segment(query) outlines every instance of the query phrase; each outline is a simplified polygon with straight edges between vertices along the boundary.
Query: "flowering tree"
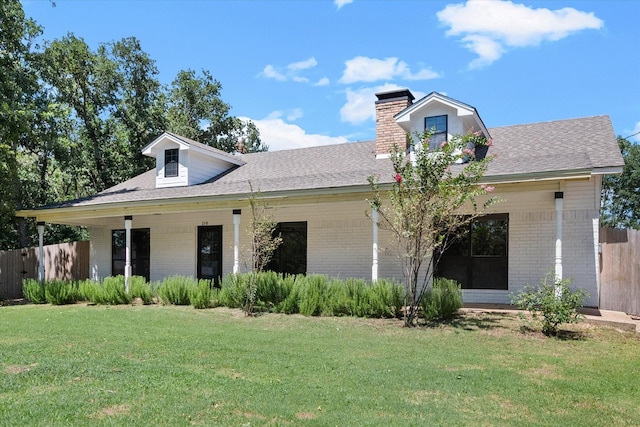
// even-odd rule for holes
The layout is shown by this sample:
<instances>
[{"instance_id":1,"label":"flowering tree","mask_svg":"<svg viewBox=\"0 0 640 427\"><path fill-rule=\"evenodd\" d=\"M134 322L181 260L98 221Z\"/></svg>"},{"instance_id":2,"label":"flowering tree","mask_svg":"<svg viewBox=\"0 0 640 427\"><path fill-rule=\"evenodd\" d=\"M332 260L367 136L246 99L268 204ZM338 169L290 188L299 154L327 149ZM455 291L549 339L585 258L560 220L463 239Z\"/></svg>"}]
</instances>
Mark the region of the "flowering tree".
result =
<instances>
[{"instance_id":1,"label":"flowering tree","mask_svg":"<svg viewBox=\"0 0 640 427\"><path fill-rule=\"evenodd\" d=\"M261 203L259 200L260 193L258 189L257 193L249 181L250 191L249 200L251 211L251 223L248 231L251 236L251 251L252 271L246 291L245 308L245 314L250 316L253 312L254 306L256 299L258 274L263 272L270 261L273 255L283 240L280 235L276 236L274 235L277 225L277 221L275 220L266 203Z\"/></svg>"},{"instance_id":2,"label":"flowering tree","mask_svg":"<svg viewBox=\"0 0 640 427\"><path fill-rule=\"evenodd\" d=\"M497 197L491 197L479 207L476 199L493 191L493 187L479 183L492 157L475 155L493 144L480 132L471 132L463 136L458 135L434 149L430 149L431 132L426 131L411 138L410 156L396 145L391 152L394 174L394 181L388 193L389 204L384 204L379 187L379 177L368 177L375 197L370 201L372 209L378 210L380 227L391 231L394 245L402 265L406 281L405 326L414 326L417 310L428 287L432 281L435 269L442 253L455 238L461 228L483 213L483 209L498 201Z\"/></svg>"}]
</instances>

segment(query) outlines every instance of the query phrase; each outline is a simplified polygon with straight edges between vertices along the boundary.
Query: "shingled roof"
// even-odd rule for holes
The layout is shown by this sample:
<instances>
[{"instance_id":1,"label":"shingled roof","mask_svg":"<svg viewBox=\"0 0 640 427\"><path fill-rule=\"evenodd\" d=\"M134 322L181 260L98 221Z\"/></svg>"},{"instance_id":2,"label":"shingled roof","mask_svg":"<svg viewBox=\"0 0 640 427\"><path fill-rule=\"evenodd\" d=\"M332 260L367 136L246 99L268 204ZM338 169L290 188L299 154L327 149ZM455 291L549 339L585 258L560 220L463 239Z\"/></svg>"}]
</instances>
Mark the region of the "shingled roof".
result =
<instances>
[{"instance_id":1,"label":"shingled roof","mask_svg":"<svg viewBox=\"0 0 640 427\"><path fill-rule=\"evenodd\" d=\"M203 197L229 196L246 197L250 191L249 182L263 194L308 194L319 191L348 191L368 188L367 178L372 175L379 175L381 183L391 183L393 175L390 159L376 159L375 140L288 150L237 155L246 163L202 184L169 188L155 188L155 169L142 174L93 196L47 206L42 209L147 201L157 201ZM549 179L566 177L572 174L593 174L609 172L624 165L608 115L592 117L494 128L488 129L494 141L488 154L496 156L485 175L485 179L490 182L517 182L521 180Z\"/></svg>"}]
</instances>

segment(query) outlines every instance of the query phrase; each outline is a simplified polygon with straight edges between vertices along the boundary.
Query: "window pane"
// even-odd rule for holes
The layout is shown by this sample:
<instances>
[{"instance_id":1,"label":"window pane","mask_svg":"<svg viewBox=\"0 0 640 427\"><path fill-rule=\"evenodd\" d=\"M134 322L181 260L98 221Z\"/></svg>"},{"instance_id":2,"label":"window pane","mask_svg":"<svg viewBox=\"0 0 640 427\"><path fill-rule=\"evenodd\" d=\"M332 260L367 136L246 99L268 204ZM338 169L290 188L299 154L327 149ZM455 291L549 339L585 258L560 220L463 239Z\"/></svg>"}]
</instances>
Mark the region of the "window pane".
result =
<instances>
[{"instance_id":1,"label":"window pane","mask_svg":"<svg viewBox=\"0 0 640 427\"><path fill-rule=\"evenodd\" d=\"M150 278L150 229L131 229L131 253L132 275L145 277L148 281ZM125 230L112 230L112 276L120 275L124 275L124 271L126 259L126 235Z\"/></svg>"},{"instance_id":2,"label":"window pane","mask_svg":"<svg viewBox=\"0 0 640 427\"><path fill-rule=\"evenodd\" d=\"M460 237L447 248L441 257L436 274L437 276L453 279L459 282L464 289L508 289L508 215L501 214L482 217L474 220L466 233L462 233Z\"/></svg>"},{"instance_id":3,"label":"window pane","mask_svg":"<svg viewBox=\"0 0 640 427\"><path fill-rule=\"evenodd\" d=\"M473 222L472 227L472 255L477 256L507 256L507 224L506 220L490 219L486 220L480 219Z\"/></svg>"},{"instance_id":4,"label":"window pane","mask_svg":"<svg viewBox=\"0 0 640 427\"><path fill-rule=\"evenodd\" d=\"M169 149L165 151L165 177L171 177L178 176L179 153L179 149Z\"/></svg>"},{"instance_id":5,"label":"window pane","mask_svg":"<svg viewBox=\"0 0 640 427\"><path fill-rule=\"evenodd\" d=\"M275 252L266 269L285 274L305 274L307 270L307 222L287 222L285 223L280 223L274 232L275 236L280 235L283 239L281 244Z\"/></svg>"}]
</instances>

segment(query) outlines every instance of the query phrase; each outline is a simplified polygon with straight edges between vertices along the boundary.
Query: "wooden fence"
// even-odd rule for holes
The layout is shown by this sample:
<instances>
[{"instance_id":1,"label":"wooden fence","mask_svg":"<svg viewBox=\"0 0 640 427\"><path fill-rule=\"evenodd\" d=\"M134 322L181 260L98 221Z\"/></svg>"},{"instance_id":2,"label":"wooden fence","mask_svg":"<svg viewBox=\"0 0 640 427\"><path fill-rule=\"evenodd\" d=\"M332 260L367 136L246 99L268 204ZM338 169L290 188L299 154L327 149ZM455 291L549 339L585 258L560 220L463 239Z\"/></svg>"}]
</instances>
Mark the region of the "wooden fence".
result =
<instances>
[{"instance_id":1,"label":"wooden fence","mask_svg":"<svg viewBox=\"0 0 640 427\"><path fill-rule=\"evenodd\" d=\"M601 285L600 304L601 309L621 311L635 315L640 315L640 230L601 228L600 233L601 252L600 265L600 281Z\"/></svg>"},{"instance_id":2,"label":"wooden fence","mask_svg":"<svg viewBox=\"0 0 640 427\"><path fill-rule=\"evenodd\" d=\"M45 279L50 280L57 279L82 280L89 277L89 260L90 246L88 241L57 244L44 246L44 257ZM38 248L26 248L12 251L0 251L0 298L5 299L22 298L22 280L26 278L37 278L38 272Z\"/></svg>"}]
</instances>

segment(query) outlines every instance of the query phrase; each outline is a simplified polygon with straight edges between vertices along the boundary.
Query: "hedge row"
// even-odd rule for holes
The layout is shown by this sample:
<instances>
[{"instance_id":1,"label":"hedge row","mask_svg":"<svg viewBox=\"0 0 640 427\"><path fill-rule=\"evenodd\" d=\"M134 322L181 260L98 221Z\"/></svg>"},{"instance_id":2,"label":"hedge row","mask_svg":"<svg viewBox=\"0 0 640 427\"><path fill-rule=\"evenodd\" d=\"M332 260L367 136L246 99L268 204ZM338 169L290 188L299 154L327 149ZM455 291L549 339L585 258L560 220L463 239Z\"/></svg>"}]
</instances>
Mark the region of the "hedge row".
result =
<instances>
[{"instance_id":1,"label":"hedge row","mask_svg":"<svg viewBox=\"0 0 640 427\"><path fill-rule=\"evenodd\" d=\"M271 271L257 274L249 273L227 275L222 280L220 288L212 287L210 281L181 276L168 277L159 282L149 283L142 277L131 277L129 291L125 291L124 276L109 277L99 282L88 280L78 282L66 281L49 281L42 284L30 278L23 282L24 296L33 303L69 304L79 301L86 301L96 304L129 304L135 301L147 304L156 303L178 305L191 305L197 308L208 308L220 306L243 309L246 313L269 312L290 314L299 313L308 316L349 316L383 318L401 318L405 297L403 285L393 281L381 280L371 283L361 279L340 279L319 275L282 275ZM460 286L456 282L438 278L423 298L421 314L428 319L441 319L451 317L462 305Z\"/></svg>"}]
</instances>

